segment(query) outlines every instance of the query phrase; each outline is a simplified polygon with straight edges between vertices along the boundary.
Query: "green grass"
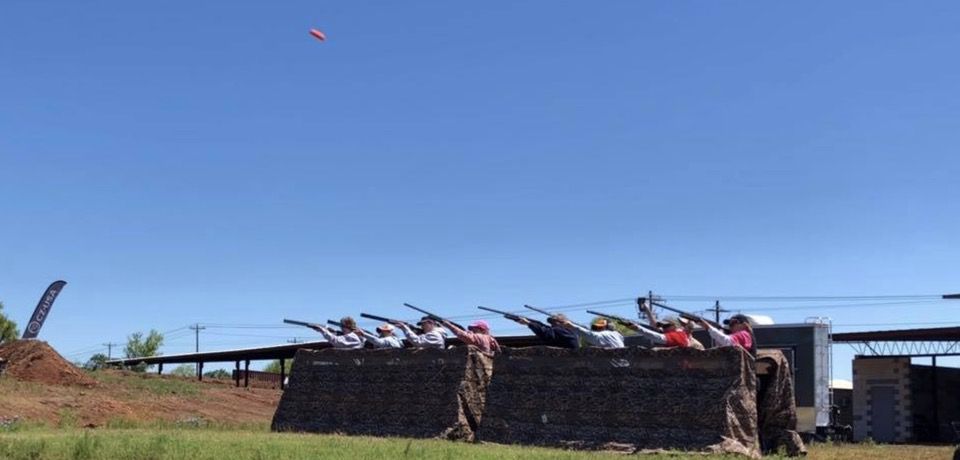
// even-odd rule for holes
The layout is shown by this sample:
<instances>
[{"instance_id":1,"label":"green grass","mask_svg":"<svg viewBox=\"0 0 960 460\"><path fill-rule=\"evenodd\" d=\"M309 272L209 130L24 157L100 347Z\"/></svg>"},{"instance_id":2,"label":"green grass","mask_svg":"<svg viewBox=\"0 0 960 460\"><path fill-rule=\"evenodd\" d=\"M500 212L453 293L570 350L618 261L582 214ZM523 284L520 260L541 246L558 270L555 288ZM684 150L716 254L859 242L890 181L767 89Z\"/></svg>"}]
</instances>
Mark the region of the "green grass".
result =
<instances>
[{"instance_id":1,"label":"green grass","mask_svg":"<svg viewBox=\"0 0 960 460\"><path fill-rule=\"evenodd\" d=\"M263 429L241 430L195 428L133 428L88 430L43 428L34 426L12 431L0 431L0 459L19 460L122 460L219 459L242 460L354 459L387 458L480 460L485 459L623 459L623 454L596 452L583 452L529 447L474 444L436 440L420 440L304 434L283 434L271 433ZM906 446L822 444L811 446L808 459L841 460L865 459L896 460L950 458L952 447L940 446ZM730 459L742 457L672 453L649 458L684 459Z\"/></svg>"},{"instance_id":2,"label":"green grass","mask_svg":"<svg viewBox=\"0 0 960 460\"><path fill-rule=\"evenodd\" d=\"M216 459L249 460L344 459L393 458L471 460L492 459L623 459L623 454L570 451L526 447L473 444L436 440L414 440L303 434L279 434L262 431L168 430L123 429L91 430L60 430L39 429L0 434L0 458L12 460L99 460L148 459L152 460L185 459L210 460ZM739 457L716 456L717 459Z\"/></svg>"}]
</instances>

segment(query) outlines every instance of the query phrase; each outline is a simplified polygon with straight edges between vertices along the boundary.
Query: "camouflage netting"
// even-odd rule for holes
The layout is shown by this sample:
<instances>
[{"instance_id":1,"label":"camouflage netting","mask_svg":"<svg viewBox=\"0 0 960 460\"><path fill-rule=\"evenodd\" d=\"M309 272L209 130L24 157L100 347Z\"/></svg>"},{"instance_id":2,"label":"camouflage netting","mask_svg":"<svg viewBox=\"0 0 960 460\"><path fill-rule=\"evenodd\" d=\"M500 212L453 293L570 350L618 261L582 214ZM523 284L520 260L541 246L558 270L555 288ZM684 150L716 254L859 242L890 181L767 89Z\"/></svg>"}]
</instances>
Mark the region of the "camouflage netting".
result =
<instances>
[{"instance_id":1,"label":"camouflage netting","mask_svg":"<svg viewBox=\"0 0 960 460\"><path fill-rule=\"evenodd\" d=\"M653 350L634 348L610 350L591 348L573 350L545 347L506 349L496 361L496 368L487 393L487 403L479 435L480 440L508 444L528 444L592 449L615 448L640 451L653 450L674 450L735 453L759 458L754 360L739 348L725 348L702 351L690 349L669 349Z\"/></svg>"},{"instance_id":2,"label":"camouflage netting","mask_svg":"<svg viewBox=\"0 0 960 460\"><path fill-rule=\"evenodd\" d=\"M796 430L797 424L797 416L792 374L788 361L780 350L759 350L757 358L757 367L760 383L757 394L759 435L764 453L773 453L782 449L790 456L806 455L806 447Z\"/></svg>"},{"instance_id":3,"label":"camouflage netting","mask_svg":"<svg viewBox=\"0 0 960 460\"><path fill-rule=\"evenodd\" d=\"M272 430L427 438L434 437L472 441L483 412L484 400L492 369L492 359L471 347L458 347L450 349L315 350L299 350L294 359L289 385L283 394L272 423Z\"/></svg>"}]
</instances>

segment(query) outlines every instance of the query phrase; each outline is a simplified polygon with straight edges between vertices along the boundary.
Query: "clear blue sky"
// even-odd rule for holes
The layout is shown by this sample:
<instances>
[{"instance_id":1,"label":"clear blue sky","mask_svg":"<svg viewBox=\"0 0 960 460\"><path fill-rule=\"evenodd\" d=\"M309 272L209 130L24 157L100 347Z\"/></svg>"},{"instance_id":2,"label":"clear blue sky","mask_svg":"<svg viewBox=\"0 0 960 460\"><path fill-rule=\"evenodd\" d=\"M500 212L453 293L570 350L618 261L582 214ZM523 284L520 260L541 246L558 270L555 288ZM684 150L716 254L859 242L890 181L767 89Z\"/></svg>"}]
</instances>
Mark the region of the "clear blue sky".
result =
<instances>
[{"instance_id":1,"label":"clear blue sky","mask_svg":"<svg viewBox=\"0 0 960 460\"><path fill-rule=\"evenodd\" d=\"M960 158L956 153L960 136L960 3L819 2L794 5L759 2L335 2L85 2L12 0L0 7L0 301L22 326L48 283L61 277L69 282L41 335L71 359L85 359L101 342L120 342L134 330L175 330L189 323L278 324L283 317L320 320L366 310L410 318L401 302L421 303L452 315L472 315L477 304L515 308L524 302L549 306L634 296L650 289L666 295L845 295L938 294L960 290ZM841 330L891 328L890 323L957 322L960 303L933 302L894 306L773 311L787 303L730 303L726 307L770 314L783 323L830 315ZM207 329L201 339L204 350L281 342L303 329ZM182 330L170 334L166 354L193 350L193 337ZM837 376L849 376L849 352L839 351ZM323 44L306 35L310 27L322 28L330 38ZM518 332L514 324L497 322L497 333ZM713 302L676 302L700 310Z\"/></svg>"}]
</instances>

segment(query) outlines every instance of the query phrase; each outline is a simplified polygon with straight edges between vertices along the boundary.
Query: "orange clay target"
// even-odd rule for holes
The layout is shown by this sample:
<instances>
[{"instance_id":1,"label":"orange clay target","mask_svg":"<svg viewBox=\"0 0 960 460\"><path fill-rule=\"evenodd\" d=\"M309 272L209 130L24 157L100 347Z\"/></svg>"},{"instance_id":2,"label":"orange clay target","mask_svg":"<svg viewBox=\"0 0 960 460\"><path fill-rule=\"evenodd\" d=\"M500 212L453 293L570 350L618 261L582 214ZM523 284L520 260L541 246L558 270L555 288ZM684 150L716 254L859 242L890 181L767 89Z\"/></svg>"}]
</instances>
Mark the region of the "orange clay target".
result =
<instances>
[{"instance_id":1,"label":"orange clay target","mask_svg":"<svg viewBox=\"0 0 960 460\"><path fill-rule=\"evenodd\" d=\"M326 39L326 35L321 31L317 29L310 29L309 33L314 37L319 40L321 41L325 41Z\"/></svg>"}]
</instances>

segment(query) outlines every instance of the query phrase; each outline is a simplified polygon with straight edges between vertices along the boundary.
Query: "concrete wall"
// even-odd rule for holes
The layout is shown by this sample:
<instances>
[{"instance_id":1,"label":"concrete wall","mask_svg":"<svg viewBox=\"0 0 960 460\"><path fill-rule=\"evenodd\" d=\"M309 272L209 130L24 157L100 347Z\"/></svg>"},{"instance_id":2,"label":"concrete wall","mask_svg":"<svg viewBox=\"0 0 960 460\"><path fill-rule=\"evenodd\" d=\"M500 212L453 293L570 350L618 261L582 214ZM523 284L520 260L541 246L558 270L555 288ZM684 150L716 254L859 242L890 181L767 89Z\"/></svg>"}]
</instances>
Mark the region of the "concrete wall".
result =
<instances>
[{"instance_id":1,"label":"concrete wall","mask_svg":"<svg viewBox=\"0 0 960 460\"><path fill-rule=\"evenodd\" d=\"M854 440L859 441L869 438L879 441L906 442L912 440L913 426L913 417L910 384L910 358L858 358L853 360L853 377L854 385L853 400ZM874 395L881 392L893 391L894 399L892 420L879 420L878 410L874 406ZM888 440L878 439L880 434L879 424L893 423L893 438Z\"/></svg>"}]
</instances>

